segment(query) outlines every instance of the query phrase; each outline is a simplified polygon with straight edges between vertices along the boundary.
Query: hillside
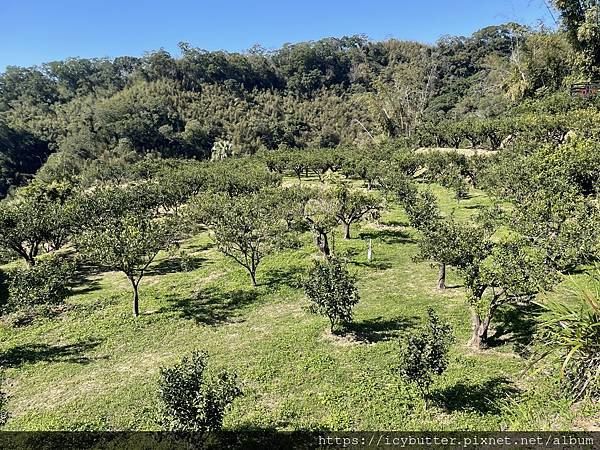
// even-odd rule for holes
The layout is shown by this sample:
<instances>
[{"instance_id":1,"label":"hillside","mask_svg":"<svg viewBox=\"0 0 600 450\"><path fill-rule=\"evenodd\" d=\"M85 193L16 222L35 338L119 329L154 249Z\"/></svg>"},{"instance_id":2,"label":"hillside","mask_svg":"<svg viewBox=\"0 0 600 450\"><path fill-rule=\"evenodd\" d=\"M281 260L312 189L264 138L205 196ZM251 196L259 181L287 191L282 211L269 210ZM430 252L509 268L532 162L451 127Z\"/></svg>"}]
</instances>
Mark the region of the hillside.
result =
<instances>
[{"instance_id":1,"label":"hillside","mask_svg":"<svg viewBox=\"0 0 600 450\"><path fill-rule=\"evenodd\" d=\"M259 271L259 287L252 289L243 270L217 252L206 232L185 241L182 247L193 257L196 269L181 273L176 256L161 255L143 282L140 318L130 318L130 292L124 275L116 273L83 273L65 312L53 319L42 319L27 327L2 330L2 356L7 369L12 417L6 429L93 429L97 430L156 429L156 387L159 367L172 364L195 347L207 348L215 365L236 369L245 394L235 405L224 425L229 429L269 428L288 429L325 429L472 430L588 429L595 416L593 411L572 411L566 402L554 402L556 386L523 374L519 350L531 337L529 324L505 311L507 323L491 349L477 355L465 347L470 327L460 279L451 273L447 292L436 290L436 270L427 262L415 264L411 259L416 252L415 233L402 212L392 208L378 223L361 226L353 240L343 242L338 228L335 251L348 257L349 269L358 275L361 298L349 336L334 336L327 331L326 319L309 314L307 300L297 285L314 252L310 237L304 235L302 248L272 256ZM457 338L447 376L434 387L434 406L426 410L413 404L413 394L398 378L393 367L397 364L398 338L422 322L428 306L433 306L455 327ZM435 189L444 211L465 218L487 203L485 194L475 191L469 199L456 202L443 187ZM374 261L366 262L366 238L373 239Z\"/></svg>"},{"instance_id":2,"label":"hillside","mask_svg":"<svg viewBox=\"0 0 600 450\"><path fill-rule=\"evenodd\" d=\"M213 439L263 435L315 437L314 432L390 431L458 432L553 432L600 431L600 94L600 1L557 0L543 4L558 26L529 27L514 22L485 27L469 36L444 36L432 44L354 35L287 44L269 51L257 45L244 52L207 51L182 42L176 55L161 49L138 57L68 58L31 67L8 66L0 76L0 429L10 431L148 431L149 447L160 437L188 437L208 446ZM104 446L111 433L0 433L0 439L34 438L23 446L38 448L35 439L88 439L60 447ZM123 434L136 447L144 447L137 434Z\"/></svg>"}]
</instances>

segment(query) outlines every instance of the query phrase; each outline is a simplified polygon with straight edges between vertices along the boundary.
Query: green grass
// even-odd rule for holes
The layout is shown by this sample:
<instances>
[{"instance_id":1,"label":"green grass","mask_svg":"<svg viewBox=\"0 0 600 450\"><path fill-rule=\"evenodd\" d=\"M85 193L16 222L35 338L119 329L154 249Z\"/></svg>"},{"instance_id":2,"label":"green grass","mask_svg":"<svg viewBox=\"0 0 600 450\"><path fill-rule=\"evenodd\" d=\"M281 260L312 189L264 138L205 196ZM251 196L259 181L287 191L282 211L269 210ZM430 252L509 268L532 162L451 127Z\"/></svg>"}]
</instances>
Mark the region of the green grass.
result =
<instances>
[{"instance_id":1,"label":"green grass","mask_svg":"<svg viewBox=\"0 0 600 450\"><path fill-rule=\"evenodd\" d=\"M227 429L253 428L359 430L447 430L564 429L589 427L597 410L587 404L576 408L560 398L556 384L551 378L531 378L525 371L527 362L517 354L518 342L508 337L493 348L474 355L466 346L470 331L469 316L459 278L450 270L448 284L456 287L439 293L436 289L436 269L426 262L416 264L411 260L416 251L415 235L399 208L390 208L378 223L353 227L353 240L343 241L339 229L335 241L336 252L347 257L349 270L358 275L361 298L348 336L331 336L327 319L308 313L308 301L299 287L302 274L317 254L309 234L302 236L302 247L266 257L259 269L259 287L253 289L244 270L218 252L205 232L185 242L183 248L197 260L197 267L188 273L179 271L175 256L162 254L141 284L141 317L131 317L131 295L127 281L121 273L89 274L69 299L70 309L54 319L40 319L28 326L15 329L3 324L0 334L0 351L6 370L11 418L5 428L12 430L81 429L156 429L158 368L172 364L197 347L209 351L212 368L226 367L237 372L245 395L235 402L224 423ZM413 391L401 381L394 370L398 363L398 339L419 324L430 305L453 325L456 335L449 370L434 386L434 403L425 410ZM456 203L449 191L435 186L443 211L463 220L489 201L481 192L474 192L471 198ZM366 262L367 238L373 238L373 262Z\"/></svg>"}]
</instances>

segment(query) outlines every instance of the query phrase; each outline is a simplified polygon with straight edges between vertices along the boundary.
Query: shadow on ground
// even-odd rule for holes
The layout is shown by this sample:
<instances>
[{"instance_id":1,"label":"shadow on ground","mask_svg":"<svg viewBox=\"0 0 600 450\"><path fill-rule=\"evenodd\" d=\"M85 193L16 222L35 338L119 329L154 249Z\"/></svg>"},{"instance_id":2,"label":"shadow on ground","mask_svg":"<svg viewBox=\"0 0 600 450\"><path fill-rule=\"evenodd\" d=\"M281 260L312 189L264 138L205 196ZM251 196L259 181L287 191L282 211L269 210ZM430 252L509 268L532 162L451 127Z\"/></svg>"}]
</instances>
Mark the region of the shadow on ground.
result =
<instances>
[{"instance_id":1,"label":"shadow on ground","mask_svg":"<svg viewBox=\"0 0 600 450\"><path fill-rule=\"evenodd\" d=\"M237 321L240 313L244 308L256 301L259 294L255 291L238 290L225 292L212 288L205 288L190 298L168 297L169 306L161 308L160 313L169 312L176 312L182 318L194 320L197 324L216 325Z\"/></svg>"},{"instance_id":2,"label":"shadow on ground","mask_svg":"<svg viewBox=\"0 0 600 450\"><path fill-rule=\"evenodd\" d=\"M532 344L537 323L536 317L541 313L541 307L530 302L529 304L505 308L498 311L495 319L496 325L495 333L488 338L487 347L496 347L507 344L512 344L516 352L523 354L527 354L527 348Z\"/></svg>"},{"instance_id":3,"label":"shadow on ground","mask_svg":"<svg viewBox=\"0 0 600 450\"><path fill-rule=\"evenodd\" d=\"M277 268L270 269L258 276L259 286L268 286L272 288L282 286L286 286L294 288L302 288L302 275L304 272L302 268L294 267L285 269Z\"/></svg>"},{"instance_id":4,"label":"shadow on ground","mask_svg":"<svg viewBox=\"0 0 600 450\"><path fill-rule=\"evenodd\" d=\"M344 332L348 334L352 334L355 339L366 343L373 343L390 340L397 338L408 329L412 328L419 323L419 318L415 316L411 317L397 317L390 319L384 319L380 317L365 320L358 322L351 322L345 326Z\"/></svg>"},{"instance_id":5,"label":"shadow on ground","mask_svg":"<svg viewBox=\"0 0 600 450\"><path fill-rule=\"evenodd\" d=\"M101 274L102 270L96 266L80 261L78 261L74 275L69 285L70 289L73 294L82 294L94 291L100 289L100 284L98 279L92 278Z\"/></svg>"},{"instance_id":6,"label":"shadow on ground","mask_svg":"<svg viewBox=\"0 0 600 450\"><path fill-rule=\"evenodd\" d=\"M162 260L149 267L146 274L150 276L170 274L168 273L188 272L194 270L200 267L200 265L208 260L204 257L187 255L186 257L174 256Z\"/></svg>"},{"instance_id":7,"label":"shadow on ground","mask_svg":"<svg viewBox=\"0 0 600 450\"><path fill-rule=\"evenodd\" d=\"M377 260L377 258L371 261L363 261L365 260L356 261L355 258L359 258L361 254L366 254L366 249L349 248L342 250L338 255L349 264L359 267L363 267L378 270L386 270L392 268L392 264L388 261Z\"/></svg>"},{"instance_id":8,"label":"shadow on ground","mask_svg":"<svg viewBox=\"0 0 600 450\"><path fill-rule=\"evenodd\" d=\"M369 268L377 270L386 270L392 268L392 263L385 261L371 260L373 261L350 261L350 265L351 264L358 267L362 267Z\"/></svg>"},{"instance_id":9,"label":"shadow on ground","mask_svg":"<svg viewBox=\"0 0 600 450\"><path fill-rule=\"evenodd\" d=\"M465 205L461 206L465 209L470 210L477 210L482 209L486 206L479 204L475 204L473 205ZM470 197L468 198L473 198L471 197Z\"/></svg>"},{"instance_id":10,"label":"shadow on ground","mask_svg":"<svg viewBox=\"0 0 600 450\"><path fill-rule=\"evenodd\" d=\"M382 228L384 229L375 229L363 230L358 234L358 238L364 240L369 239L378 240L387 244L408 243L414 242L409 233L404 230L398 229Z\"/></svg>"},{"instance_id":11,"label":"shadow on ground","mask_svg":"<svg viewBox=\"0 0 600 450\"><path fill-rule=\"evenodd\" d=\"M501 404L500 400L519 395L519 390L512 385L512 382L505 377L496 377L479 384L460 382L453 386L432 392L431 397L432 401L441 407L451 412L461 411L478 413L483 414L500 414L501 410Z\"/></svg>"},{"instance_id":12,"label":"shadow on ground","mask_svg":"<svg viewBox=\"0 0 600 450\"><path fill-rule=\"evenodd\" d=\"M409 220L392 219L388 219L390 220L385 220L385 221L382 225L394 227L409 227L410 225L408 221Z\"/></svg>"},{"instance_id":13,"label":"shadow on ground","mask_svg":"<svg viewBox=\"0 0 600 450\"><path fill-rule=\"evenodd\" d=\"M36 344L30 344L14 347L0 354L0 366L5 367L19 367L26 364L34 364L41 361L52 362L66 362L82 364L86 364L96 359L83 355L84 352L91 350L98 346L102 341L82 341L74 344L60 345Z\"/></svg>"}]
</instances>

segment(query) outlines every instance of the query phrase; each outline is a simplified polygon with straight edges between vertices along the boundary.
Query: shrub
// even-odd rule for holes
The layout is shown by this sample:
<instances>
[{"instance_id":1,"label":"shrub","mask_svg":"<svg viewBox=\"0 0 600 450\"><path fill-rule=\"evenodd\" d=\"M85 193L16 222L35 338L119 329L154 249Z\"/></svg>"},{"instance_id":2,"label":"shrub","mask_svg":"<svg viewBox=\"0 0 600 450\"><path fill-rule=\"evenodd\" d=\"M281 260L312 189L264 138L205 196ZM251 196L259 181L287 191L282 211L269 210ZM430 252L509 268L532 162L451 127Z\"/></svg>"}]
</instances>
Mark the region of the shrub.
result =
<instances>
[{"instance_id":1,"label":"shrub","mask_svg":"<svg viewBox=\"0 0 600 450\"><path fill-rule=\"evenodd\" d=\"M162 406L161 419L162 423L169 431L188 432L207 432L221 429L224 415L236 397L241 396L241 391L236 383L236 375L223 371L214 376L207 375L207 353L203 351L195 351L188 357L184 357L179 364L169 368L160 368L159 395Z\"/></svg>"},{"instance_id":2,"label":"shrub","mask_svg":"<svg viewBox=\"0 0 600 450\"><path fill-rule=\"evenodd\" d=\"M311 306L311 312L325 316L329 318L332 332L336 326L352 320L352 309L359 301L359 296L355 278L343 267L339 259L333 257L326 261L316 261L314 267L310 270L305 287L306 294L313 303Z\"/></svg>"},{"instance_id":3,"label":"shrub","mask_svg":"<svg viewBox=\"0 0 600 450\"><path fill-rule=\"evenodd\" d=\"M557 302L550 302L543 305L545 312L538 336L544 350L543 355L546 359L557 363L560 367L561 378L570 396L575 400L587 397L600 400L600 271L596 279L597 289L595 293L584 291L579 295L577 301L572 304Z\"/></svg>"},{"instance_id":4,"label":"shrub","mask_svg":"<svg viewBox=\"0 0 600 450\"><path fill-rule=\"evenodd\" d=\"M193 271L196 267L196 265L194 257L184 250L181 250L179 254L180 260L179 262L181 271L185 272L189 272Z\"/></svg>"},{"instance_id":5,"label":"shrub","mask_svg":"<svg viewBox=\"0 0 600 450\"><path fill-rule=\"evenodd\" d=\"M69 295L69 285L73 278L75 269L74 261L58 256L53 255L37 261L36 265L14 269L9 273L8 292L8 309L13 310L44 305L58 305Z\"/></svg>"},{"instance_id":6,"label":"shrub","mask_svg":"<svg viewBox=\"0 0 600 450\"><path fill-rule=\"evenodd\" d=\"M428 309L428 321L420 330L408 336L405 342L401 342L399 371L402 378L417 386L422 396L426 401L434 375L440 375L446 370L449 361L448 356L450 345L453 339L451 328L449 324L441 321L432 308Z\"/></svg>"},{"instance_id":7,"label":"shrub","mask_svg":"<svg viewBox=\"0 0 600 450\"><path fill-rule=\"evenodd\" d=\"M452 166L446 170L438 176L437 181L443 186L453 190L455 194L455 198L458 200L468 198L469 194L469 186L461 173L456 167Z\"/></svg>"}]
</instances>

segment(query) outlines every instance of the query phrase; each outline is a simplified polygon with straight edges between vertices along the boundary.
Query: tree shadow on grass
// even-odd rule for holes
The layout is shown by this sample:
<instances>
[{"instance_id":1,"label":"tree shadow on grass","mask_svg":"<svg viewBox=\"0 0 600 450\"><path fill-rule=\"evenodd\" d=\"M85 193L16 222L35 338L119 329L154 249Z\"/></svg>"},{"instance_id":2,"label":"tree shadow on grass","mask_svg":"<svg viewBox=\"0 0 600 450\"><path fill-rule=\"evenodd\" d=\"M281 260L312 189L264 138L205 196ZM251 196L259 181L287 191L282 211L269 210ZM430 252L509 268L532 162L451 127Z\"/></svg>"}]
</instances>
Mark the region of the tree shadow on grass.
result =
<instances>
[{"instance_id":1,"label":"tree shadow on grass","mask_svg":"<svg viewBox=\"0 0 600 450\"><path fill-rule=\"evenodd\" d=\"M174 256L159 261L148 268L146 274L150 276L163 275L171 273L188 272L199 268L202 263L207 261L206 258L199 256L194 256L188 255L185 259L180 256Z\"/></svg>"},{"instance_id":2,"label":"tree shadow on grass","mask_svg":"<svg viewBox=\"0 0 600 450\"><path fill-rule=\"evenodd\" d=\"M360 231L358 235L358 238L363 240L368 239L378 240L387 244L408 243L414 242L409 233L403 230L385 228L383 229L378 229L374 230L372 229Z\"/></svg>"},{"instance_id":3,"label":"tree shadow on grass","mask_svg":"<svg viewBox=\"0 0 600 450\"><path fill-rule=\"evenodd\" d=\"M167 307L160 308L159 312L177 312L181 318L190 319L194 320L197 324L216 325L233 322L235 318L239 316L240 311L257 300L259 294L255 291L250 291L238 290L225 292L212 288L207 288L199 292L194 296L190 298L171 297L166 299L171 304Z\"/></svg>"},{"instance_id":4,"label":"tree shadow on grass","mask_svg":"<svg viewBox=\"0 0 600 450\"><path fill-rule=\"evenodd\" d=\"M511 381L505 377L496 377L479 384L460 382L453 386L432 392L431 399L434 403L450 412L462 411L479 413L484 414L500 414L501 410L500 400L519 395L520 391L512 385Z\"/></svg>"},{"instance_id":5,"label":"tree shadow on grass","mask_svg":"<svg viewBox=\"0 0 600 450\"><path fill-rule=\"evenodd\" d=\"M366 254L366 249L350 248L342 249L338 254L341 258L349 264L359 267L363 267L378 270L384 270L392 268L392 264L387 261L381 261L377 260L367 261L362 260L358 261L354 260L362 254Z\"/></svg>"},{"instance_id":6,"label":"tree shadow on grass","mask_svg":"<svg viewBox=\"0 0 600 450\"><path fill-rule=\"evenodd\" d=\"M382 225L393 227L409 227L410 223L406 220L390 219L392 220L386 220Z\"/></svg>"},{"instance_id":7,"label":"tree shadow on grass","mask_svg":"<svg viewBox=\"0 0 600 450\"><path fill-rule=\"evenodd\" d=\"M286 286L294 288L302 288L302 274L305 270L303 268L295 267L291 267L286 269L278 268L269 269L262 274L262 282L259 283L260 286L268 286L272 288L279 286ZM261 276L259 273L259 281Z\"/></svg>"},{"instance_id":8,"label":"tree shadow on grass","mask_svg":"<svg viewBox=\"0 0 600 450\"><path fill-rule=\"evenodd\" d=\"M452 290L459 289L463 287L463 285L459 284L456 284L452 285L446 285L444 289L439 291L439 292L443 293L446 290Z\"/></svg>"},{"instance_id":9,"label":"tree shadow on grass","mask_svg":"<svg viewBox=\"0 0 600 450\"><path fill-rule=\"evenodd\" d=\"M475 204L471 205L462 205L462 208L464 209L471 210L475 210L482 209L486 206L485 205L479 204ZM472 198L471 196L470 198Z\"/></svg>"},{"instance_id":10,"label":"tree shadow on grass","mask_svg":"<svg viewBox=\"0 0 600 450\"><path fill-rule=\"evenodd\" d=\"M74 344L60 345L36 344L28 344L14 347L0 354L0 366L5 367L19 367L25 364L33 364L40 361L55 362L66 362L82 364L87 364L96 358L90 358L82 354L98 346L102 342L97 340L91 341L81 341Z\"/></svg>"},{"instance_id":11,"label":"tree shadow on grass","mask_svg":"<svg viewBox=\"0 0 600 450\"><path fill-rule=\"evenodd\" d=\"M497 325L494 334L488 338L487 347L497 347L509 343L513 344L516 352L524 355L533 341L537 322L535 318L541 311L541 307L533 303L529 303L525 305L514 307L509 307L499 310L495 319Z\"/></svg>"},{"instance_id":12,"label":"tree shadow on grass","mask_svg":"<svg viewBox=\"0 0 600 450\"><path fill-rule=\"evenodd\" d=\"M69 288L73 294L82 294L92 292L100 289L100 284L98 279L93 279L92 277L100 275L103 271L101 269L94 265L80 261L78 261L75 272L69 284Z\"/></svg>"},{"instance_id":13,"label":"tree shadow on grass","mask_svg":"<svg viewBox=\"0 0 600 450\"><path fill-rule=\"evenodd\" d=\"M353 322L346 324L343 331L347 334L351 334L355 340L367 343L374 343L398 338L405 331L414 327L420 320L417 316L411 317L397 317L385 320L381 317L364 320L360 322Z\"/></svg>"},{"instance_id":14,"label":"tree shadow on grass","mask_svg":"<svg viewBox=\"0 0 600 450\"><path fill-rule=\"evenodd\" d=\"M194 242L188 242L184 245L177 246L179 247L177 248L189 254L194 254L208 250L215 247L217 245L211 239L210 241L198 243ZM202 227L198 232L208 231L207 228Z\"/></svg>"}]
</instances>

